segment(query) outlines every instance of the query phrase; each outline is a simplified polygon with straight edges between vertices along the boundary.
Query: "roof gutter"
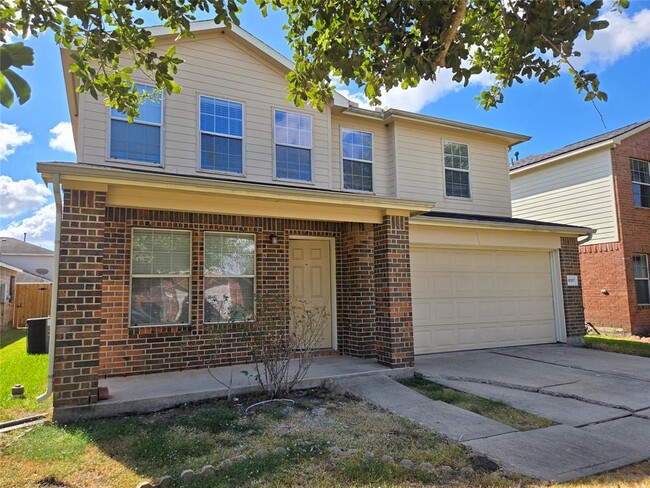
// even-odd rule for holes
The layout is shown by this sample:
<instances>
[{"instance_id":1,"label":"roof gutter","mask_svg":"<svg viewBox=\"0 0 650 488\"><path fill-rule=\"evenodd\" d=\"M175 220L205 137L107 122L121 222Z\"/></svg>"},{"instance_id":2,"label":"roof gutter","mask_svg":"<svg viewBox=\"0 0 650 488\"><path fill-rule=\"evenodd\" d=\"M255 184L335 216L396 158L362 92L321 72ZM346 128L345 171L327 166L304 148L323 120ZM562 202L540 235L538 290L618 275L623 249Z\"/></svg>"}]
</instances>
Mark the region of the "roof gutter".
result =
<instances>
[{"instance_id":1,"label":"roof gutter","mask_svg":"<svg viewBox=\"0 0 650 488\"><path fill-rule=\"evenodd\" d=\"M55 239L52 288L49 323L48 367L47 386L45 392L36 398L38 402L43 402L51 395L53 390L54 368L56 333L57 313L59 264L61 227L62 215L61 184L59 174L52 174L52 181L56 212L55 235Z\"/></svg>"},{"instance_id":2,"label":"roof gutter","mask_svg":"<svg viewBox=\"0 0 650 488\"><path fill-rule=\"evenodd\" d=\"M526 224L518 223L479 221L467 219L436 217L434 218L421 216L411 218L411 225L424 225L433 226L456 227L460 226L469 227L495 229L502 229L568 234L577 236L582 235L593 235L597 230L584 227L549 225L539 224Z\"/></svg>"}]
</instances>

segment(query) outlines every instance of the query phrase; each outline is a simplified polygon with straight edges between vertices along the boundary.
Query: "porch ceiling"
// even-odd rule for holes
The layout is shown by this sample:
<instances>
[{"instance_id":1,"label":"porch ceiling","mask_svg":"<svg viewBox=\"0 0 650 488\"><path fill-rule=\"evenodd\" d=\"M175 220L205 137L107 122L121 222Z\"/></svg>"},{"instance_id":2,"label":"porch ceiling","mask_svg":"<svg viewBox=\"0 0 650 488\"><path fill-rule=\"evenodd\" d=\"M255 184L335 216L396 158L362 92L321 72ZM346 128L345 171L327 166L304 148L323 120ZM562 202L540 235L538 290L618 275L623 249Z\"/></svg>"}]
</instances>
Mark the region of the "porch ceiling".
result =
<instances>
[{"instance_id":1,"label":"porch ceiling","mask_svg":"<svg viewBox=\"0 0 650 488\"><path fill-rule=\"evenodd\" d=\"M277 184L266 184L234 181L196 176L186 176L136 170L129 170L70 163L38 163L38 169L46 183L51 183L54 174L60 175L63 188L107 192L107 205L111 206L263 217L372 223L380 223L385 214L411 216L418 215L431 210L436 205L432 202L415 201L312 188L293 187Z\"/></svg>"}]
</instances>

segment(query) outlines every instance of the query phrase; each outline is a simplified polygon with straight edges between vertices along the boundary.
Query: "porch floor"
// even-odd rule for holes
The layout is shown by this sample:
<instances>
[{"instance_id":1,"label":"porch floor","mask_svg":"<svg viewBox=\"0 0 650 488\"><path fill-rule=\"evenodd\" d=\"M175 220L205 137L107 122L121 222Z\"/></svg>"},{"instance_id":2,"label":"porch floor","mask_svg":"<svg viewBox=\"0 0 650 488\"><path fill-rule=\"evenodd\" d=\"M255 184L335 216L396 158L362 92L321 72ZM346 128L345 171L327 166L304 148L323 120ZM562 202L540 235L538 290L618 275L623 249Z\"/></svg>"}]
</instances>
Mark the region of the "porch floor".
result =
<instances>
[{"instance_id":1,"label":"porch floor","mask_svg":"<svg viewBox=\"0 0 650 488\"><path fill-rule=\"evenodd\" d=\"M184 403L224 397L228 397L228 388L214 379L210 372L226 385L232 381L232 391L237 395L253 391L258 387L253 377L254 369L253 364L244 364L231 367L226 366L208 369L199 369L121 377L113 377L99 380L99 385L108 387L110 395L108 399L95 404L55 408L54 417L56 421L68 421L86 418L108 417L129 414L151 412L176 406ZM412 373L412 368L392 369L378 364L375 359L362 359L346 356L315 358L305 377L297 388L310 388L319 386L326 380L362 375L385 374L392 376L406 376Z\"/></svg>"}]
</instances>

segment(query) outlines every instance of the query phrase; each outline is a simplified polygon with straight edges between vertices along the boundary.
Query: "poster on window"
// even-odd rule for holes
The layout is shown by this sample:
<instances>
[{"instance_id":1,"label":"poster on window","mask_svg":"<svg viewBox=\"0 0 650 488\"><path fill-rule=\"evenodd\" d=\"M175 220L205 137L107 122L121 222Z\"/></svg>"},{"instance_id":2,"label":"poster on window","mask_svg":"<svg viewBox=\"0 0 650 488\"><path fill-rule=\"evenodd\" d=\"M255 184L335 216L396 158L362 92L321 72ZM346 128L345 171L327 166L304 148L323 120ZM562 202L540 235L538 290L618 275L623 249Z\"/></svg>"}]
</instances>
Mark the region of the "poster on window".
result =
<instances>
[{"instance_id":1,"label":"poster on window","mask_svg":"<svg viewBox=\"0 0 650 488\"><path fill-rule=\"evenodd\" d=\"M205 280L204 303L204 319L206 323L215 323L245 321L252 320L253 316L254 306L253 278L241 278L207 277Z\"/></svg>"},{"instance_id":2,"label":"poster on window","mask_svg":"<svg viewBox=\"0 0 650 488\"><path fill-rule=\"evenodd\" d=\"M154 325L185 324L189 323L189 278L134 278L132 283L131 304L131 325Z\"/></svg>"}]
</instances>

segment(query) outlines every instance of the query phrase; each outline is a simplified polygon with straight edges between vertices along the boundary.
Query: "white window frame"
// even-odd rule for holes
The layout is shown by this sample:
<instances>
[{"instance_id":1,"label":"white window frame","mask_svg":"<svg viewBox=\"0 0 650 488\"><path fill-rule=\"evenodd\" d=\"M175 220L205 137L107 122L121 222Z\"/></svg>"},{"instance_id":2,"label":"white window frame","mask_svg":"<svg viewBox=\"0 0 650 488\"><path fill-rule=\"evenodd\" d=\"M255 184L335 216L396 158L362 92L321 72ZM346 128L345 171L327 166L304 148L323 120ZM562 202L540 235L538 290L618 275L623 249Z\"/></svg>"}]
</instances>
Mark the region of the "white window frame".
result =
<instances>
[{"instance_id":1,"label":"white window frame","mask_svg":"<svg viewBox=\"0 0 650 488\"><path fill-rule=\"evenodd\" d=\"M111 144L112 120L127 121L127 116L121 117L113 116L111 106L107 110L107 127L106 160L111 162L126 163L133 165L139 165L151 168L164 168L164 120L165 112L164 108L165 102L163 92L160 95L160 123L156 123L141 121L133 121L132 124L136 124L159 127L160 131L160 161L157 163L149 163L144 161L115 158L111 156ZM145 83L135 82L140 86L155 89L155 86L149 85Z\"/></svg>"},{"instance_id":2,"label":"white window frame","mask_svg":"<svg viewBox=\"0 0 650 488\"><path fill-rule=\"evenodd\" d=\"M204 258L202 273L203 273L203 287L202 294L203 298L202 302L203 312L203 320L204 324L210 325L227 324L231 322L227 320L208 322L205 317L205 284L206 278L253 278L253 313L251 319L244 321L239 321L236 323L253 322L256 320L257 305L256 295L257 291L257 237L255 233L237 232L205 231L203 240L204 250L203 254ZM205 236L209 234L247 236L252 237L254 246L255 258L253 264L253 275L226 275L208 274L205 270L205 257L206 253L205 244L206 241Z\"/></svg>"},{"instance_id":3,"label":"white window frame","mask_svg":"<svg viewBox=\"0 0 650 488\"><path fill-rule=\"evenodd\" d=\"M646 297L642 298L647 301L640 301L642 297L639 297L636 291L636 281L644 281L648 282L648 288L650 289L650 270L648 260L648 254L638 254L633 254L633 266L635 286L636 301L638 306L645 306L650 305L650 296ZM646 273L649 276L645 278L637 278L636 273L636 267L634 264L634 260L637 258L642 258L645 262Z\"/></svg>"},{"instance_id":4,"label":"white window frame","mask_svg":"<svg viewBox=\"0 0 650 488\"><path fill-rule=\"evenodd\" d=\"M473 196L471 172L471 162L470 145L467 143L443 139L441 147L443 174L443 194L445 199L457 199L465 201L472 200ZM468 174L469 192L469 196L456 196L447 194L446 179L446 174L447 170L459 172L463 172ZM457 144L466 146L467 148L468 169L452 168L446 166L445 159L445 144Z\"/></svg>"},{"instance_id":5,"label":"white window frame","mask_svg":"<svg viewBox=\"0 0 650 488\"><path fill-rule=\"evenodd\" d=\"M313 118L311 114L277 108L272 109L272 129L273 151L273 178L274 180L305 184L313 184L314 176L314 166L313 143L314 132L313 129ZM276 141L276 125L275 121L276 117L276 112L283 112L288 114L292 114L309 117L310 123L310 134L311 134L309 147L290 144L281 144ZM276 146L279 146L291 147L301 149L308 149L310 152L310 180L306 180L278 177L277 175Z\"/></svg>"},{"instance_id":6,"label":"white window frame","mask_svg":"<svg viewBox=\"0 0 650 488\"><path fill-rule=\"evenodd\" d=\"M246 143L245 139L246 127L246 108L245 103L241 100L236 100L203 94L198 94L197 103L197 125L198 129L197 152L197 171L215 174L219 174L231 176L242 177L246 177ZM201 136L204 134L242 140L242 169L240 173L221 170L215 170L202 168L201 151ZM242 136L235 136L228 134L206 131L201 129L201 99L202 97L241 105L242 111Z\"/></svg>"},{"instance_id":7,"label":"white window frame","mask_svg":"<svg viewBox=\"0 0 650 488\"><path fill-rule=\"evenodd\" d=\"M188 230L159 228L135 227L131 229L131 248L129 252L130 267L129 286L129 296L128 319L129 327L134 328L161 327L186 327L192 323L192 268L193 264L192 241L192 231ZM187 322L169 324L163 323L156 324L150 323L140 325L131 323L133 282L133 278L188 278L188 317ZM190 268L187 275L171 275L149 274L133 274L133 239L134 233L139 230L152 231L159 231L181 233L189 234L190 238L189 246Z\"/></svg>"},{"instance_id":8,"label":"white window frame","mask_svg":"<svg viewBox=\"0 0 650 488\"><path fill-rule=\"evenodd\" d=\"M632 163L632 161L639 163L644 163L648 168L649 173L650 171L650 161L648 161L636 158L630 158L630 167ZM632 174L632 185L640 185L649 187L649 192L650 190L650 183L641 182L634 180L634 176ZM646 206L642 205L642 204L638 206L633 202L635 206L635 208L650 208L650 206ZM634 198L634 193L633 195L633 200ZM631 171L631 167L630 168Z\"/></svg>"},{"instance_id":9,"label":"white window frame","mask_svg":"<svg viewBox=\"0 0 650 488\"><path fill-rule=\"evenodd\" d=\"M375 194L375 165L374 158L375 154L374 141L374 134L371 132L345 127L341 127L340 132L340 147L341 165L340 169L341 173L341 189L347 192L369 194ZM370 163L371 167L372 187L372 191L364 190L350 189L345 187L344 160L349 160L355 162L366 163ZM371 160L367 160L352 158L346 158L343 154L343 135L345 131L356 132L363 134L367 134L371 136L371 144L372 158Z\"/></svg>"}]
</instances>

